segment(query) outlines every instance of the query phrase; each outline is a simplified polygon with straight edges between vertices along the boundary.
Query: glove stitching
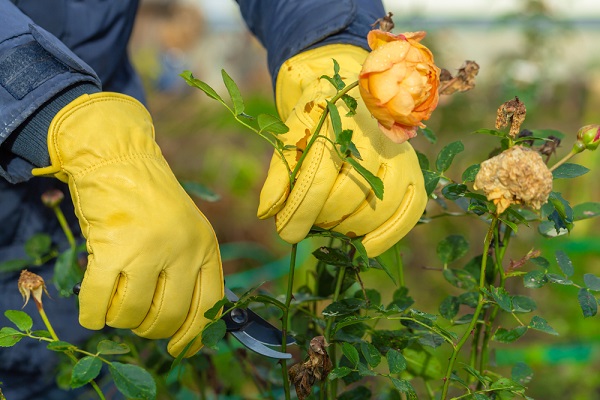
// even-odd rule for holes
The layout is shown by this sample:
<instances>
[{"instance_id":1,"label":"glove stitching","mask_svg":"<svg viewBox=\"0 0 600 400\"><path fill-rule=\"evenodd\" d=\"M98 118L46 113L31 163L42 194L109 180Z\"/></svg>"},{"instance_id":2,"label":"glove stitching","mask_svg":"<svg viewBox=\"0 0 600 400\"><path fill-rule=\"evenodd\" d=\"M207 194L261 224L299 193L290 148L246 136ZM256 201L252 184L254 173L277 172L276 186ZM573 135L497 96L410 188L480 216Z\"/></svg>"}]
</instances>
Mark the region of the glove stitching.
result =
<instances>
[{"instance_id":1,"label":"glove stitching","mask_svg":"<svg viewBox=\"0 0 600 400\"><path fill-rule=\"evenodd\" d=\"M373 232L369 234L367 238L363 241L363 245L364 244L377 239L381 237L388 231L390 227L394 227L398 224L399 220L403 219L411 204L416 192L414 183L407 186L407 193L400 204L407 204L403 208L401 212L397 214L397 217L392 220L389 220L384 223L381 228L388 226L384 229L377 229L377 233Z\"/></svg>"},{"instance_id":2,"label":"glove stitching","mask_svg":"<svg viewBox=\"0 0 600 400\"><path fill-rule=\"evenodd\" d=\"M139 159L152 159L163 165L167 164L163 157L151 154L145 153L138 153L124 156L121 156L97 163L78 172L74 174L69 174L75 179L80 178L91 172L106 166ZM63 168L65 171L67 170Z\"/></svg>"},{"instance_id":3,"label":"glove stitching","mask_svg":"<svg viewBox=\"0 0 600 400\"><path fill-rule=\"evenodd\" d=\"M161 293L160 300L158 303L158 310L153 321L149 327L143 331L142 331L134 332L138 335L144 337L145 334L153 329L156 324L157 324L159 315L160 315L160 311L164 302L166 283L166 272L163 268L159 274L159 279L164 279L165 281L163 289ZM154 295L152 304L155 304ZM145 319L140 325L140 326L144 323ZM136 330L137 331L137 327Z\"/></svg>"}]
</instances>

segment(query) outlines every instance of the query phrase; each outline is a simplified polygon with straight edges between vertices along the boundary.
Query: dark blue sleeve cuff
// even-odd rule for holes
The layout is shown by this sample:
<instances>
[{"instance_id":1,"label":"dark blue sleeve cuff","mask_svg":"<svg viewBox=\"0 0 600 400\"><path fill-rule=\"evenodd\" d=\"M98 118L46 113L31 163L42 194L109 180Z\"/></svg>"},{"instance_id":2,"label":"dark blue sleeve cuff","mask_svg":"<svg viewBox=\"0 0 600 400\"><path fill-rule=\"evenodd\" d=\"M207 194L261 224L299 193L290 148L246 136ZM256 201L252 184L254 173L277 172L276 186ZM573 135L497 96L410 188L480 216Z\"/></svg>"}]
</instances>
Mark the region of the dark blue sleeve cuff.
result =
<instances>
[{"instance_id":1,"label":"dark blue sleeve cuff","mask_svg":"<svg viewBox=\"0 0 600 400\"><path fill-rule=\"evenodd\" d=\"M267 51L269 70L274 83L281 65L288 59L305 50L329 44L339 43L355 45L369 50L366 37L373 23L386 15L382 2L378 0L295 0L283 1L261 0L237 0L243 17L251 31L263 45Z\"/></svg>"}]
</instances>

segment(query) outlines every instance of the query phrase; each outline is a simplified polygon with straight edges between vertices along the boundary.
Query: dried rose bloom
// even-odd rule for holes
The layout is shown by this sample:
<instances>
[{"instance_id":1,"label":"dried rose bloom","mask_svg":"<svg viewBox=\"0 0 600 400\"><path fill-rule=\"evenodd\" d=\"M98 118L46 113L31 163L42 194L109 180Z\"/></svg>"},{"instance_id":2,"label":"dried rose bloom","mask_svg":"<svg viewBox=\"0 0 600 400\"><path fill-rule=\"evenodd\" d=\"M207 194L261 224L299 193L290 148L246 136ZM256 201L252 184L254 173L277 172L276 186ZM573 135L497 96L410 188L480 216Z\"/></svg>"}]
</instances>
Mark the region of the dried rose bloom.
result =
<instances>
[{"instance_id":1,"label":"dried rose bloom","mask_svg":"<svg viewBox=\"0 0 600 400\"><path fill-rule=\"evenodd\" d=\"M528 148L518 146L514 146L500 154L481 163L480 170L475 178L474 188L483 190L488 200L493 201L497 208L497 213L501 214L512 204L520 204L538 209L545 203L552 189L552 174L543 161L539 153Z\"/></svg>"},{"instance_id":2,"label":"dried rose bloom","mask_svg":"<svg viewBox=\"0 0 600 400\"><path fill-rule=\"evenodd\" d=\"M28 302L30 297L33 296L35 302L39 309L42 305L42 295L44 291L49 297L44 281L42 277L36 274L30 272L26 270L22 270L20 277L18 281L18 286L19 290L23 297L25 304L24 302L23 308Z\"/></svg>"},{"instance_id":3,"label":"dried rose bloom","mask_svg":"<svg viewBox=\"0 0 600 400\"><path fill-rule=\"evenodd\" d=\"M311 394L312 388L317 382L321 382L325 380L329 374L332 368L332 363L326 350L328 345L323 335L312 338L308 352L309 358L304 362L293 365L289 370L289 380L295 387L297 396L299 400L303 400Z\"/></svg>"},{"instance_id":4,"label":"dried rose bloom","mask_svg":"<svg viewBox=\"0 0 600 400\"><path fill-rule=\"evenodd\" d=\"M500 129L506 126L509 126L509 135L512 137L516 137L519 133L521 129L520 128L526 117L526 108L524 103L520 101L518 97L517 97L504 103L497 109L497 117L495 125L496 129Z\"/></svg>"}]
</instances>

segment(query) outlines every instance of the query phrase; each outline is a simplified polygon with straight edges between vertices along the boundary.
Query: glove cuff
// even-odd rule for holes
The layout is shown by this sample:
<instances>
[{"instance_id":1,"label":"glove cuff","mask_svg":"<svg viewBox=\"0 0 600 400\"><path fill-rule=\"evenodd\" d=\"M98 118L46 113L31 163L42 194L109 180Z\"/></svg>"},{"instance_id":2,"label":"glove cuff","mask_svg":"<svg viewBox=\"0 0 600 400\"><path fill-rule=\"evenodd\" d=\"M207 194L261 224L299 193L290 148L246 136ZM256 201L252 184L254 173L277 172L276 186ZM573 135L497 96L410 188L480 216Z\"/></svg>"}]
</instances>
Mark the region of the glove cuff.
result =
<instances>
[{"instance_id":1,"label":"glove cuff","mask_svg":"<svg viewBox=\"0 0 600 400\"><path fill-rule=\"evenodd\" d=\"M282 119L286 120L301 96L305 88L319 80L322 75L333 75L333 58L340 64L340 75L348 84L357 79L363 63L368 53L367 51L357 46L345 44L333 44L320 47L300 53L284 62L279 71L276 82L275 94L277 110Z\"/></svg>"},{"instance_id":2,"label":"glove cuff","mask_svg":"<svg viewBox=\"0 0 600 400\"><path fill-rule=\"evenodd\" d=\"M162 157L160 150L154 141L154 130L151 117L143 105L132 97L117 93L102 92L94 94L81 96L74 100L58 112L51 122L48 132L47 142L51 166L31 170L34 176L53 176L67 183L69 178L93 169L97 166L134 157Z\"/></svg>"}]
</instances>

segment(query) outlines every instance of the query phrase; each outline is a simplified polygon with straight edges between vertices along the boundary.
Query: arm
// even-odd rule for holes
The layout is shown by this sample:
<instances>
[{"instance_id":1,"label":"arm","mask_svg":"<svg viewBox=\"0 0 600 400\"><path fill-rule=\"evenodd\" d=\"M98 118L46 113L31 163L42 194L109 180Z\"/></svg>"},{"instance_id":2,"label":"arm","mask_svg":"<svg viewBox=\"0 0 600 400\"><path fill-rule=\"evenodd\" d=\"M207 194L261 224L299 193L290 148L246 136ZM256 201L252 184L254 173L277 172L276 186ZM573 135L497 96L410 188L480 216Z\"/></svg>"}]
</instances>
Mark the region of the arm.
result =
<instances>
[{"instance_id":1,"label":"arm","mask_svg":"<svg viewBox=\"0 0 600 400\"><path fill-rule=\"evenodd\" d=\"M51 120L58 111L71 101L83 94L100 91L100 82L94 71L56 38L35 24L8 0L0 0L0 176L13 183L30 179L32 167L48 165L49 161L45 135Z\"/></svg>"}]
</instances>

